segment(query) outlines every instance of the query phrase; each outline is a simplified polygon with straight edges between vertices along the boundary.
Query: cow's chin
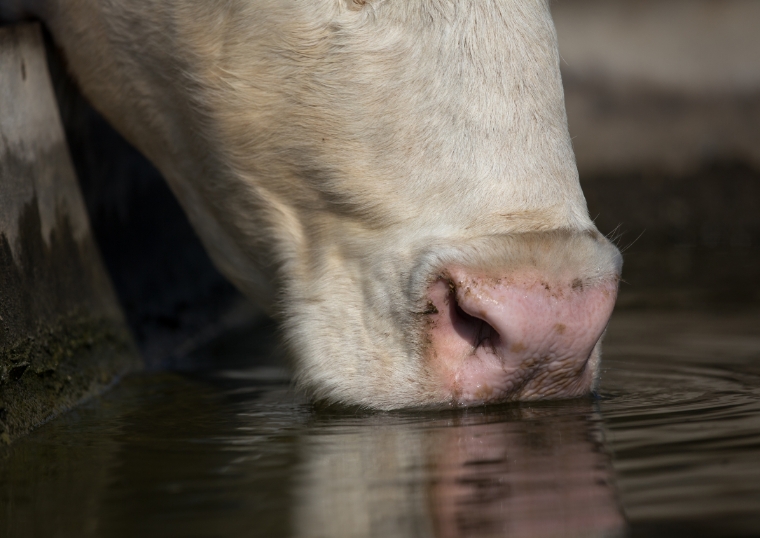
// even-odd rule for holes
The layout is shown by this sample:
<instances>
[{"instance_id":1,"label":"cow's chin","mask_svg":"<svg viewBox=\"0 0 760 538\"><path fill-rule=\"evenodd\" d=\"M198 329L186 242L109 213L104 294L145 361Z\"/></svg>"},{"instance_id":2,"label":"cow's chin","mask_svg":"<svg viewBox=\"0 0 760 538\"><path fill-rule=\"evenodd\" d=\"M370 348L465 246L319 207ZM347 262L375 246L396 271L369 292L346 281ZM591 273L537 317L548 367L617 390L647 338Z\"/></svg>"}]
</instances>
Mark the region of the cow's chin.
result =
<instances>
[{"instance_id":1,"label":"cow's chin","mask_svg":"<svg viewBox=\"0 0 760 538\"><path fill-rule=\"evenodd\" d=\"M518 401L530 401L574 398L590 394L594 390L598 376L598 368L601 346L597 344L587 363L579 368L572 366L561 360L549 359L542 364L540 359L510 370L504 368L504 359L496 354L488 353L478 353L467 357L467 366L449 375L442 387L444 395L449 396L452 404L458 406L471 406Z\"/></svg>"}]
</instances>

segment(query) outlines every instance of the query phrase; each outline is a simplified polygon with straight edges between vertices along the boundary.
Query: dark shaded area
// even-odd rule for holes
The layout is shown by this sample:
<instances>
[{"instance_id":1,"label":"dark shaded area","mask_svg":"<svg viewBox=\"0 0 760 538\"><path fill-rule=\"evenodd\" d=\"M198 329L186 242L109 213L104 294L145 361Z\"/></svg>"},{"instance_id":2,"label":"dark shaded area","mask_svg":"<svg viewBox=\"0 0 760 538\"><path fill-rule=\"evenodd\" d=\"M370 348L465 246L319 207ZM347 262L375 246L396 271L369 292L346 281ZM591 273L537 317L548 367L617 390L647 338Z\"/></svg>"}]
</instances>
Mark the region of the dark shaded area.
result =
<instances>
[{"instance_id":1,"label":"dark shaded area","mask_svg":"<svg viewBox=\"0 0 760 538\"><path fill-rule=\"evenodd\" d=\"M676 175L650 170L632 173L584 178L589 205L598 211L597 224L606 230L613 230L623 219L630 232L644 231L641 241L653 247L667 247L671 245L702 247L709 249L739 249L750 248L760 242L760 172L744 161L709 163L691 173Z\"/></svg>"},{"instance_id":2,"label":"dark shaded area","mask_svg":"<svg viewBox=\"0 0 760 538\"><path fill-rule=\"evenodd\" d=\"M166 366L178 347L203 330L216 323L225 312L244 299L239 293L214 267L177 201L158 171L136 150L130 145L87 103L66 71L64 63L48 35L46 39L48 61L69 148L86 204L94 236L125 313L148 367Z\"/></svg>"},{"instance_id":3,"label":"dark shaded area","mask_svg":"<svg viewBox=\"0 0 760 538\"><path fill-rule=\"evenodd\" d=\"M738 516L728 516L721 518L698 520L672 520L641 522L631 525L626 535L630 538L694 538L712 536L724 538L750 538L758 536L758 517Z\"/></svg>"},{"instance_id":4,"label":"dark shaded area","mask_svg":"<svg viewBox=\"0 0 760 538\"><path fill-rule=\"evenodd\" d=\"M171 364L173 369L193 374L215 372L221 369L244 369L254 367L262 367L282 369L287 368L288 360L277 323L269 318L263 318L227 329L222 334L203 343L184 356L178 357Z\"/></svg>"},{"instance_id":5,"label":"dark shaded area","mask_svg":"<svg viewBox=\"0 0 760 538\"><path fill-rule=\"evenodd\" d=\"M755 303L760 301L760 280L757 275L760 264L760 171L743 161L725 161L706 164L696 170L678 175L662 171L652 170L584 177L583 186L591 214L602 232L617 238L617 243L625 251L624 282L621 288L621 305L653 306L726 303Z\"/></svg>"}]
</instances>

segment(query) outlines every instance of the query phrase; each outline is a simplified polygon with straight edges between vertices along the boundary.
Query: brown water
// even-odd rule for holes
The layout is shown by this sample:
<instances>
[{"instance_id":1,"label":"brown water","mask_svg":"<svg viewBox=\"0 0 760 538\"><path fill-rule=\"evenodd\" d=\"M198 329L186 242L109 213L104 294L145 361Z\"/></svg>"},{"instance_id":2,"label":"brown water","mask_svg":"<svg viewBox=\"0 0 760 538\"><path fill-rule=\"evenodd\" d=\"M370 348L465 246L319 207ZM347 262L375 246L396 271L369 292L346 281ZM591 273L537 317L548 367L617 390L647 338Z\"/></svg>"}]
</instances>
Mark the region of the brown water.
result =
<instances>
[{"instance_id":1,"label":"brown water","mask_svg":"<svg viewBox=\"0 0 760 538\"><path fill-rule=\"evenodd\" d=\"M572 401L443 412L377 414L314 408L293 395L277 363L270 327L230 334L195 354L182 373L154 373L130 377L109 393L52 422L0 452L0 536L205 537L348 537L465 536L556 537L617 536L760 536L760 312L727 313L649 312L617 313L608 333L600 396Z\"/></svg>"}]
</instances>

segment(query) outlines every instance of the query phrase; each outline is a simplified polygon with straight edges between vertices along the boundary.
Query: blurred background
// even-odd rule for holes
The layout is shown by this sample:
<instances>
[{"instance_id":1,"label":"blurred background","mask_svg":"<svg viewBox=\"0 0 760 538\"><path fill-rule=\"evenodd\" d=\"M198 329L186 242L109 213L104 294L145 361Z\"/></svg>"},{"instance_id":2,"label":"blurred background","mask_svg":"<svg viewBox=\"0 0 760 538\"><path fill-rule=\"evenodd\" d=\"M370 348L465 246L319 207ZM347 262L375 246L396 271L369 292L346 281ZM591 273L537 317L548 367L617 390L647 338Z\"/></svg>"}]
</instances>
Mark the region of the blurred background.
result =
<instances>
[{"instance_id":1,"label":"blurred background","mask_svg":"<svg viewBox=\"0 0 760 538\"><path fill-rule=\"evenodd\" d=\"M646 306L713 306L757 303L760 296L757 276L760 263L760 104L760 2L753 0L554 0L552 7L558 34L570 132L590 213L602 232L617 238L625 259L619 307Z\"/></svg>"},{"instance_id":2,"label":"blurred background","mask_svg":"<svg viewBox=\"0 0 760 538\"><path fill-rule=\"evenodd\" d=\"M758 304L760 297L757 275L760 262L760 3L756 0L554 0L551 4L558 32L569 123L582 183L591 214L602 232L614 238L624 251L625 264L618 308L655 307L730 307ZM155 169L133 150L87 105L67 78L53 46L49 44L49 55L68 140L98 242L128 318L149 366L175 365L191 349L231 326L247 323L257 315L213 267L175 200Z\"/></svg>"}]
</instances>

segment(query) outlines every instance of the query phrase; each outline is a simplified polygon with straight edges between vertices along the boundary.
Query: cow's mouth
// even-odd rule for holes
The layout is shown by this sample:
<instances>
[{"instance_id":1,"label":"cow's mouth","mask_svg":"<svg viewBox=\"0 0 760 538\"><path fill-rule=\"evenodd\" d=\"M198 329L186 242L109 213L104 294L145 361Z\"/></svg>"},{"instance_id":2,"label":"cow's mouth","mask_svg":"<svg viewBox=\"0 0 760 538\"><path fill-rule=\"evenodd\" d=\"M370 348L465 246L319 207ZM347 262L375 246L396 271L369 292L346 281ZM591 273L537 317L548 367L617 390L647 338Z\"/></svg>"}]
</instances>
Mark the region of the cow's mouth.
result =
<instances>
[{"instance_id":1,"label":"cow's mouth","mask_svg":"<svg viewBox=\"0 0 760 538\"><path fill-rule=\"evenodd\" d=\"M426 313L430 321L426 326L428 346L425 357L441 398L455 405L473 405L509 401L576 397L590 392L594 385L600 351L600 340L615 301L617 280L609 280L589 286L578 285L578 279L551 280L533 271L500 276L477 274L456 267L450 269L429 286L427 298L432 306Z\"/></svg>"}]
</instances>

